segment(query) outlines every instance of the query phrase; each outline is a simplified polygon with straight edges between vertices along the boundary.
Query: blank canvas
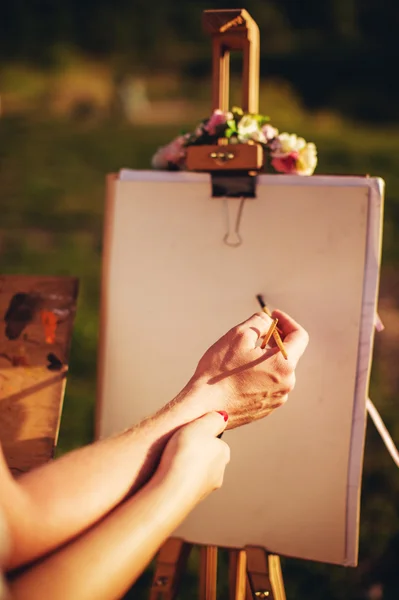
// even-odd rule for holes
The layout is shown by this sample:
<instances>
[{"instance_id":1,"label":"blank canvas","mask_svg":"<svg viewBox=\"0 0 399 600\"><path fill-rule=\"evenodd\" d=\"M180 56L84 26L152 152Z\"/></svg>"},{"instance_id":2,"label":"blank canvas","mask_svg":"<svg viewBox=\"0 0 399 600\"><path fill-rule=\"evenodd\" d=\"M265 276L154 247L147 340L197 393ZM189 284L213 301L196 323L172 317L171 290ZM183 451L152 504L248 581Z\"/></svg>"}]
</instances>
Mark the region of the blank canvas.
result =
<instances>
[{"instance_id":1,"label":"blank canvas","mask_svg":"<svg viewBox=\"0 0 399 600\"><path fill-rule=\"evenodd\" d=\"M360 177L259 175L254 199L211 198L210 174L123 171L117 176L110 176L107 197L102 298L101 352L97 422L99 437L115 433L153 413L180 391L192 374L202 353L221 335L259 309L255 296L262 293L270 306L288 312L309 331L310 344L297 369L297 384L287 404L265 419L224 434L232 453L223 487L200 504L175 533L190 542L227 547L261 546L278 554L338 564L355 565L357 561L360 489L369 379L380 262L383 181ZM226 245L223 238L237 226L243 242L237 247Z\"/></svg>"}]
</instances>

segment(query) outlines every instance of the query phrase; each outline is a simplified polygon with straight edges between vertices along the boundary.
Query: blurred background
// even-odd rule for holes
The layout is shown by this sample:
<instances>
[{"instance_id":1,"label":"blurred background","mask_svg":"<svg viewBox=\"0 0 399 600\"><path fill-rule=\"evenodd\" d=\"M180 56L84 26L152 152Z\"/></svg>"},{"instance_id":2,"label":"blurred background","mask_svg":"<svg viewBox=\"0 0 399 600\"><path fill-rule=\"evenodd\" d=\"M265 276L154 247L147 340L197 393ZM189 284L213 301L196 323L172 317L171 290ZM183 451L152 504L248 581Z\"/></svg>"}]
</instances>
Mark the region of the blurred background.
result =
<instances>
[{"instance_id":1,"label":"blurred background","mask_svg":"<svg viewBox=\"0 0 399 600\"><path fill-rule=\"evenodd\" d=\"M147 168L157 147L210 114L211 44L200 28L203 9L246 7L261 29L261 76L260 109L280 131L295 132L318 145L319 157L318 174L368 174L384 178L387 186L379 310L386 329L376 337L371 394L395 440L399 442L399 419L397 405L399 386L399 271L399 111L398 44L399 8L398 0L259 0L236 1L118 0L16 0L2 4L0 20L0 268L3 273L72 275L80 277L81 289L61 431L59 454L92 440L93 432L99 296L105 174L123 168ZM283 571L288 599L326 600L399 599L399 474L370 422L366 442L362 503L359 567L354 570L283 558ZM197 555L193 553L180 598L196 598ZM218 598L227 598L226 556L221 552ZM151 568L127 597L145 598L151 577ZM239 59L233 62L232 103L240 103Z\"/></svg>"}]
</instances>

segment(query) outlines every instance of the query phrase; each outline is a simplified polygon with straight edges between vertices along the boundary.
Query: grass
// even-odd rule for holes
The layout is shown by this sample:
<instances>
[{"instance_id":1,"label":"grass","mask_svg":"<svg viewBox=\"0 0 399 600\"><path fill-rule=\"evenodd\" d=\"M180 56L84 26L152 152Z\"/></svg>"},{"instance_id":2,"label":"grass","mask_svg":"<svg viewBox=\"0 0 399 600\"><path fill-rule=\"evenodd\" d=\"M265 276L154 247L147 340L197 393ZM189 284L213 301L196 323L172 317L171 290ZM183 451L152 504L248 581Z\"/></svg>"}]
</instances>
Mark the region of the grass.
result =
<instances>
[{"instance_id":1,"label":"grass","mask_svg":"<svg viewBox=\"0 0 399 600\"><path fill-rule=\"evenodd\" d=\"M178 133L181 127L129 126L118 118L95 121L74 121L42 115L34 118L17 114L0 120L0 182L1 198L0 271L4 273L71 275L79 277L81 282L79 304L74 332L71 361L59 443L59 454L91 441L93 433L93 411L95 395L99 296L105 175L122 167L148 168L153 151ZM374 431L367 435L361 538L361 564L356 570L284 560L284 572L288 597L330 600L358 599L373 577L383 578L377 567L384 556L390 557L399 535L399 487L391 464ZM396 243L399 227L399 130L385 130L345 123L331 115L312 116L287 110L280 117L281 129L297 132L318 145L320 161L317 173L379 175L387 181L387 191L384 230L384 258L382 278L389 297L397 305L398 289L389 287L391 275L399 265L399 249ZM372 386L375 401L382 407L393 431L399 434L399 423L393 400L398 389L381 385L383 369L377 344ZM193 555L182 599L194 597L197 557ZM226 598L226 556L222 553L219 599ZM398 576L385 576L386 598L398 591ZM147 597L143 590L148 587L149 577L147 572L136 588L134 598Z\"/></svg>"}]
</instances>

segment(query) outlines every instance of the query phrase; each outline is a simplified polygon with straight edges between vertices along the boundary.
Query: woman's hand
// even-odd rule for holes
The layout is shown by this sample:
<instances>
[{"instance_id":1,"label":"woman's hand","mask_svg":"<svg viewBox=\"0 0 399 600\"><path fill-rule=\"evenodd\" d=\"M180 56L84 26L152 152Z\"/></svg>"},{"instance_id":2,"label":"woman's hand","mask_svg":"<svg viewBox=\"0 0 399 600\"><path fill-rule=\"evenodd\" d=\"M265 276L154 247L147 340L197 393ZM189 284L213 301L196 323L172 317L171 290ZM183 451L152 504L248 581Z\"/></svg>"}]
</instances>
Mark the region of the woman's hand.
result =
<instances>
[{"instance_id":1,"label":"woman's hand","mask_svg":"<svg viewBox=\"0 0 399 600\"><path fill-rule=\"evenodd\" d=\"M299 324L286 314L277 310L273 312L273 318L278 318L278 325L282 333L282 337L288 356L286 361L276 346L261 349L259 342L269 329L273 319L263 312L256 313L249 319L233 328L214 344L203 356L190 383L199 386L203 392L205 383L209 397L208 410L225 410L229 415L229 428L245 424L265 416L284 403L295 384L295 368L308 343L308 334Z\"/></svg>"},{"instance_id":2,"label":"woman's hand","mask_svg":"<svg viewBox=\"0 0 399 600\"><path fill-rule=\"evenodd\" d=\"M216 436L224 430L226 423L223 415L214 412L206 415L178 429L166 446L156 473L137 493L128 498L81 535L24 571L11 582L12 598L16 600L69 599L77 600L122 598L153 557L161 545L176 529L198 502L222 484L225 468L229 458L229 447ZM124 453L122 460L127 460Z\"/></svg>"},{"instance_id":3,"label":"woman's hand","mask_svg":"<svg viewBox=\"0 0 399 600\"><path fill-rule=\"evenodd\" d=\"M225 469L230 459L230 450L228 445L216 436L223 432L227 424L228 417L226 413L211 412L180 428L171 438L165 448L156 475L161 478L171 478L175 483L176 494L181 491L188 496L193 504L197 503L222 485Z\"/></svg>"}]
</instances>

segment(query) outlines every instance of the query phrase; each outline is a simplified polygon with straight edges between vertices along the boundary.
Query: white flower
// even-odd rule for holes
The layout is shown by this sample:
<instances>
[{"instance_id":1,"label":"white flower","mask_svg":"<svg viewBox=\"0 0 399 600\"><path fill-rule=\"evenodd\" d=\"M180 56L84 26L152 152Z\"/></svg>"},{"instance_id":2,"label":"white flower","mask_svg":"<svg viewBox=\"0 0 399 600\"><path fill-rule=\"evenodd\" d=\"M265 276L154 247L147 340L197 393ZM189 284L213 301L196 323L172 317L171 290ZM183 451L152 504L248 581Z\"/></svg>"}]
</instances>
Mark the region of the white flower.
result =
<instances>
[{"instance_id":1,"label":"white flower","mask_svg":"<svg viewBox=\"0 0 399 600\"><path fill-rule=\"evenodd\" d=\"M298 138L296 134L282 133L278 135L276 147L273 151L273 156L280 157L293 152L298 152L306 146L306 141L302 138Z\"/></svg>"},{"instance_id":2,"label":"white flower","mask_svg":"<svg viewBox=\"0 0 399 600\"><path fill-rule=\"evenodd\" d=\"M250 115L247 115L242 117L237 126L238 138L239 142L247 142L248 140L252 140L256 142L266 143L266 138L263 132L259 128L258 122L255 118Z\"/></svg>"},{"instance_id":3,"label":"white flower","mask_svg":"<svg viewBox=\"0 0 399 600\"><path fill-rule=\"evenodd\" d=\"M299 155L297 161L297 168L298 174L303 175L312 175L317 165L317 152L316 147L314 143L308 143L299 151Z\"/></svg>"}]
</instances>

